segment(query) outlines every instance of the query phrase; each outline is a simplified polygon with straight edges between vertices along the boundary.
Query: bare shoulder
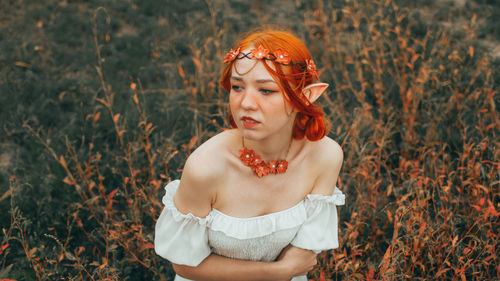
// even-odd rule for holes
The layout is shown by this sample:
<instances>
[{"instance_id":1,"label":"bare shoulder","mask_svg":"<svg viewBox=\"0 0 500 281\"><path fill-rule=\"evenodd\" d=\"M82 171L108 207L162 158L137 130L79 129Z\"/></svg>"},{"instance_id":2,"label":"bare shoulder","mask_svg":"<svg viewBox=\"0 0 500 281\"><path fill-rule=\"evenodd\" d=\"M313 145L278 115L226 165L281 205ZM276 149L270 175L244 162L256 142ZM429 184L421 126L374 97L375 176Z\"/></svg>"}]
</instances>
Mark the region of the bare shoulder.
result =
<instances>
[{"instance_id":1,"label":"bare shoulder","mask_svg":"<svg viewBox=\"0 0 500 281\"><path fill-rule=\"evenodd\" d=\"M316 148L316 152L319 157L323 164L328 164L330 167L334 166L341 165L343 161L343 151L340 145L334 140L328 137L324 137L324 138L318 141L318 145Z\"/></svg>"},{"instance_id":2,"label":"bare shoulder","mask_svg":"<svg viewBox=\"0 0 500 281\"><path fill-rule=\"evenodd\" d=\"M314 166L317 172L317 177L312 192L325 195L331 195L336 185L343 161L343 151L341 147L337 142L330 138L325 136L324 138L314 143L312 149L312 153L314 161Z\"/></svg>"},{"instance_id":3,"label":"bare shoulder","mask_svg":"<svg viewBox=\"0 0 500 281\"><path fill-rule=\"evenodd\" d=\"M204 182L217 179L224 173L226 163L225 159L227 156L224 152L227 148L227 134L225 131L214 136L199 146L196 150L191 153L186 161L183 172L183 176L186 175L198 181Z\"/></svg>"},{"instance_id":4,"label":"bare shoulder","mask_svg":"<svg viewBox=\"0 0 500 281\"><path fill-rule=\"evenodd\" d=\"M217 186L221 185L220 181L225 172L227 163L227 153L228 135L225 131L214 136L205 142L189 155L184 166L181 178L180 185L175 198L176 205L179 210L184 213L192 213L199 216L204 216L208 214L215 199L217 191Z\"/></svg>"}]
</instances>

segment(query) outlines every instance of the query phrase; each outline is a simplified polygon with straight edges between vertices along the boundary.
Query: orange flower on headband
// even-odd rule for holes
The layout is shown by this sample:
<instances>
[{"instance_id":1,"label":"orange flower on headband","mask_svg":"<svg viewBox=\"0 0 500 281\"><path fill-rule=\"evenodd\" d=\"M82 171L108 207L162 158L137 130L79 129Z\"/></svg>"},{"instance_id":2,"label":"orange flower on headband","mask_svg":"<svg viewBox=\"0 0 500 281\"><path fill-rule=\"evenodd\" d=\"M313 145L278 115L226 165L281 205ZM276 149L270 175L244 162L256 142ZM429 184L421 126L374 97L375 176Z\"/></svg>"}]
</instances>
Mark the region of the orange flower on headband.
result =
<instances>
[{"instance_id":1,"label":"orange flower on headband","mask_svg":"<svg viewBox=\"0 0 500 281\"><path fill-rule=\"evenodd\" d=\"M240 52L240 48L238 48L234 50L231 49L230 53L229 51L225 58L224 63L226 63L235 59Z\"/></svg>"},{"instance_id":2,"label":"orange flower on headband","mask_svg":"<svg viewBox=\"0 0 500 281\"><path fill-rule=\"evenodd\" d=\"M319 75L315 64L313 60L311 59L307 59L306 62L307 66L307 70L314 76L317 78L319 78Z\"/></svg>"},{"instance_id":3,"label":"orange flower on headband","mask_svg":"<svg viewBox=\"0 0 500 281\"><path fill-rule=\"evenodd\" d=\"M274 56L276 57L275 61L278 63L287 64L289 64L291 60L289 56L289 53L285 50L277 49L279 50L274 51Z\"/></svg>"},{"instance_id":4,"label":"orange flower on headband","mask_svg":"<svg viewBox=\"0 0 500 281\"><path fill-rule=\"evenodd\" d=\"M267 58L269 54L269 50L265 49L261 44L257 49L252 49L251 52L253 54L252 59L262 59Z\"/></svg>"},{"instance_id":5,"label":"orange flower on headband","mask_svg":"<svg viewBox=\"0 0 500 281\"><path fill-rule=\"evenodd\" d=\"M297 69L305 74L309 73L312 76L319 79L319 74L315 64L312 59L306 59L305 63L299 62L293 62L290 57L288 50L278 49L272 53L261 45L259 47L251 50L247 53L241 53L240 47L227 53L225 57L224 64L235 60L236 59L242 59L244 58L251 59L270 60L288 66L295 66Z\"/></svg>"}]
</instances>

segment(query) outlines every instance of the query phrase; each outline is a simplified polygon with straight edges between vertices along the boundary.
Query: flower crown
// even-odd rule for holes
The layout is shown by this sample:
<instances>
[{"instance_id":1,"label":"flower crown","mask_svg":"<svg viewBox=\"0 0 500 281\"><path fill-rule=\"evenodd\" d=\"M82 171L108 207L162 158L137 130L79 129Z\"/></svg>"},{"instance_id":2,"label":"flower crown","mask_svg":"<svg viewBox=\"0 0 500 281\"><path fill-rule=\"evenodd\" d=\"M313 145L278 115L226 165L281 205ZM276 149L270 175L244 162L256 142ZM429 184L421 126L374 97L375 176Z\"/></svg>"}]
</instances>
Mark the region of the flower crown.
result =
<instances>
[{"instance_id":1,"label":"flower crown","mask_svg":"<svg viewBox=\"0 0 500 281\"><path fill-rule=\"evenodd\" d=\"M252 49L249 53L245 53L241 52L240 47L234 50L232 49L226 54L225 58L224 63L226 63L239 59L245 58L252 59L271 60L283 65L288 66L295 66L299 70L303 72L308 72L314 77L319 78L318 71L314 62L312 59L306 59L305 63L297 62L292 61L287 50L277 49L272 53L261 45L256 49Z\"/></svg>"}]
</instances>

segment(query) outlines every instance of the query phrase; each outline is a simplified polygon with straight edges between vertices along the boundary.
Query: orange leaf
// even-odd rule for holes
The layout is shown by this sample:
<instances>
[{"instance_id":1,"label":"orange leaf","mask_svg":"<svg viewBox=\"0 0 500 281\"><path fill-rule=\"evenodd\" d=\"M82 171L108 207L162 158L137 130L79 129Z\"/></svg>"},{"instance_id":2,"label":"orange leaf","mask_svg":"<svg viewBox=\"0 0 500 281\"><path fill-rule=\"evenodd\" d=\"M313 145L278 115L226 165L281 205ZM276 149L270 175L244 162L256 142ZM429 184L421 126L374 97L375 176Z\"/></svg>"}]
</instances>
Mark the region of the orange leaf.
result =
<instances>
[{"instance_id":1,"label":"orange leaf","mask_svg":"<svg viewBox=\"0 0 500 281\"><path fill-rule=\"evenodd\" d=\"M120 116L120 113L118 113L114 115L113 120L116 124L117 123Z\"/></svg>"},{"instance_id":2,"label":"orange leaf","mask_svg":"<svg viewBox=\"0 0 500 281\"><path fill-rule=\"evenodd\" d=\"M178 64L178 72L182 79L185 79L185 74L183 70L182 66L179 62Z\"/></svg>"},{"instance_id":3,"label":"orange leaf","mask_svg":"<svg viewBox=\"0 0 500 281\"><path fill-rule=\"evenodd\" d=\"M201 71L202 70L202 66L200 62L197 58L193 57L192 59L194 64L196 65L197 69Z\"/></svg>"},{"instance_id":4,"label":"orange leaf","mask_svg":"<svg viewBox=\"0 0 500 281\"><path fill-rule=\"evenodd\" d=\"M156 186L162 183L156 180L151 180L150 183L151 185Z\"/></svg>"},{"instance_id":5,"label":"orange leaf","mask_svg":"<svg viewBox=\"0 0 500 281\"><path fill-rule=\"evenodd\" d=\"M470 57L473 57L474 53L474 49L473 46L470 46L468 50L468 53Z\"/></svg>"},{"instance_id":6,"label":"orange leaf","mask_svg":"<svg viewBox=\"0 0 500 281\"><path fill-rule=\"evenodd\" d=\"M482 197L480 200L479 204L481 205L479 206L483 206L485 202L485 197Z\"/></svg>"},{"instance_id":7,"label":"orange leaf","mask_svg":"<svg viewBox=\"0 0 500 281\"><path fill-rule=\"evenodd\" d=\"M97 112L94 116L93 118L95 123L96 122L99 120L101 113L102 112Z\"/></svg>"},{"instance_id":8,"label":"orange leaf","mask_svg":"<svg viewBox=\"0 0 500 281\"><path fill-rule=\"evenodd\" d=\"M391 246L389 246L384 256L380 271L379 271L381 276L387 273L386 272L386 271L389 265L389 263L388 259L390 259L390 250Z\"/></svg>"},{"instance_id":9,"label":"orange leaf","mask_svg":"<svg viewBox=\"0 0 500 281\"><path fill-rule=\"evenodd\" d=\"M368 281L372 281L374 276L374 269L371 267L370 267L368 272L366 274L366 280Z\"/></svg>"},{"instance_id":10,"label":"orange leaf","mask_svg":"<svg viewBox=\"0 0 500 281\"><path fill-rule=\"evenodd\" d=\"M118 190L118 188L114 189L108 196L108 199L112 199Z\"/></svg>"},{"instance_id":11,"label":"orange leaf","mask_svg":"<svg viewBox=\"0 0 500 281\"><path fill-rule=\"evenodd\" d=\"M391 195L393 186L393 184L390 184L387 189L387 196Z\"/></svg>"},{"instance_id":12,"label":"orange leaf","mask_svg":"<svg viewBox=\"0 0 500 281\"><path fill-rule=\"evenodd\" d=\"M31 68L32 66L30 64L18 61L17 61L13 64L16 66L27 68Z\"/></svg>"},{"instance_id":13,"label":"orange leaf","mask_svg":"<svg viewBox=\"0 0 500 281\"><path fill-rule=\"evenodd\" d=\"M78 248L77 255L80 255L85 249L85 247L81 246Z\"/></svg>"},{"instance_id":14,"label":"orange leaf","mask_svg":"<svg viewBox=\"0 0 500 281\"><path fill-rule=\"evenodd\" d=\"M103 104L103 105L108 106L108 103L102 99L96 97L96 100Z\"/></svg>"},{"instance_id":15,"label":"orange leaf","mask_svg":"<svg viewBox=\"0 0 500 281\"><path fill-rule=\"evenodd\" d=\"M385 264L386 262L386 265L391 258L391 245L389 245L384 255L383 260Z\"/></svg>"},{"instance_id":16,"label":"orange leaf","mask_svg":"<svg viewBox=\"0 0 500 281\"><path fill-rule=\"evenodd\" d=\"M426 221L425 223L424 221L420 227L420 233L418 234L419 236L422 235L422 234L425 229L427 225Z\"/></svg>"},{"instance_id":17,"label":"orange leaf","mask_svg":"<svg viewBox=\"0 0 500 281\"><path fill-rule=\"evenodd\" d=\"M486 132L488 132L488 131L496 126L496 123L493 123L489 125L486 127Z\"/></svg>"},{"instance_id":18,"label":"orange leaf","mask_svg":"<svg viewBox=\"0 0 500 281\"><path fill-rule=\"evenodd\" d=\"M143 248L150 249L154 248L154 244L150 242L147 243L146 242L143 246L145 247Z\"/></svg>"},{"instance_id":19,"label":"orange leaf","mask_svg":"<svg viewBox=\"0 0 500 281\"><path fill-rule=\"evenodd\" d=\"M320 276L319 280L321 281L325 281L325 276L324 271L322 271L320 272Z\"/></svg>"},{"instance_id":20,"label":"orange leaf","mask_svg":"<svg viewBox=\"0 0 500 281\"><path fill-rule=\"evenodd\" d=\"M197 140L197 136L193 136L190 141L188 145L188 149L191 150L194 146Z\"/></svg>"},{"instance_id":21,"label":"orange leaf","mask_svg":"<svg viewBox=\"0 0 500 281\"><path fill-rule=\"evenodd\" d=\"M489 210L486 212L491 213L492 216L497 217L499 216L499 214L496 210L493 204L489 199L488 201L489 205L487 210Z\"/></svg>"},{"instance_id":22,"label":"orange leaf","mask_svg":"<svg viewBox=\"0 0 500 281\"><path fill-rule=\"evenodd\" d=\"M61 252L58 259L58 262L61 262L63 260L64 256L63 252Z\"/></svg>"},{"instance_id":23,"label":"orange leaf","mask_svg":"<svg viewBox=\"0 0 500 281\"><path fill-rule=\"evenodd\" d=\"M95 186L95 182L93 181L92 180L89 184L88 188L90 193L91 192L92 192L93 187Z\"/></svg>"},{"instance_id":24,"label":"orange leaf","mask_svg":"<svg viewBox=\"0 0 500 281\"><path fill-rule=\"evenodd\" d=\"M29 252L29 257L33 256L35 252L37 249L35 246L34 248L32 248Z\"/></svg>"},{"instance_id":25,"label":"orange leaf","mask_svg":"<svg viewBox=\"0 0 500 281\"><path fill-rule=\"evenodd\" d=\"M469 205L474 208L478 211L482 210L481 209L480 206L476 205Z\"/></svg>"},{"instance_id":26,"label":"orange leaf","mask_svg":"<svg viewBox=\"0 0 500 281\"><path fill-rule=\"evenodd\" d=\"M10 244L7 243L3 245L0 247L0 256L8 246Z\"/></svg>"},{"instance_id":27,"label":"orange leaf","mask_svg":"<svg viewBox=\"0 0 500 281\"><path fill-rule=\"evenodd\" d=\"M60 164L65 168L67 168L67 164L63 156L61 155L59 159Z\"/></svg>"},{"instance_id":28,"label":"orange leaf","mask_svg":"<svg viewBox=\"0 0 500 281\"><path fill-rule=\"evenodd\" d=\"M439 270L435 277L436 278L443 274L444 273L451 269L452 268L446 268Z\"/></svg>"},{"instance_id":29,"label":"orange leaf","mask_svg":"<svg viewBox=\"0 0 500 281\"><path fill-rule=\"evenodd\" d=\"M68 177L65 177L63 180L63 182L69 185L73 185L76 183Z\"/></svg>"}]
</instances>

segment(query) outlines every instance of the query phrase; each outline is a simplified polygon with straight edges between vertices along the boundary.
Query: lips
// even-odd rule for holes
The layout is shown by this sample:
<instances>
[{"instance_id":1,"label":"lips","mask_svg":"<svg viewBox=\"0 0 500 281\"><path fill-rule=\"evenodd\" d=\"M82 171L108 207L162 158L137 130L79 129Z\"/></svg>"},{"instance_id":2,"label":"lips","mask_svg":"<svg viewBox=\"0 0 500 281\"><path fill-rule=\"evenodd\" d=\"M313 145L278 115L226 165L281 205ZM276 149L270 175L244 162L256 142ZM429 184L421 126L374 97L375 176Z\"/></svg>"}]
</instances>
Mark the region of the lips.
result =
<instances>
[{"instance_id":1,"label":"lips","mask_svg":"<svg viewBox=\"0 0 500 281\"><path fill-rule=\"evenodd\" d=\"M252 118L248 116L244 116L240 119L242 119L242 121L252 122L259 123L259 122Z\"/></svg>"},{"instance_id":2,"label":"lips","mask_svg":"<svg viewBox=\"0 0 500 281\"><path fill-rule=\"evenodd\" d=\"M244 127L247 128L252 128L258 125L261 122L259 122L252 118L248 116L243 116L241 119Z\"/></svg>"}]
</instances>

